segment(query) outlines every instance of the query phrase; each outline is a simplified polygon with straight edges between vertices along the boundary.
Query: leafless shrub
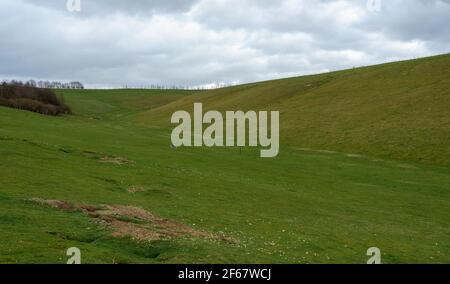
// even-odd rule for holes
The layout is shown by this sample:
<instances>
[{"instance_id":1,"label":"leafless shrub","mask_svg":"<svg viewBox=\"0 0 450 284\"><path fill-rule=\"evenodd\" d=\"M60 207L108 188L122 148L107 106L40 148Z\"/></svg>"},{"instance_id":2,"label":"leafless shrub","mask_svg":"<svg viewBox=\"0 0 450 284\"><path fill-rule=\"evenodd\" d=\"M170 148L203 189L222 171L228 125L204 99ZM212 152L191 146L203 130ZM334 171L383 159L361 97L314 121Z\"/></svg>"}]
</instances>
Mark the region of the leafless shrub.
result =
<instances>
[{"instance_id":1,"label":"leafless shrub","mask_svg":"<svg viewBox=\"0 0 450 284\"><path fill-rule=\"evenodd\" d=\"M70 107L65 104L62 97L58 97L52 89L42 89L31 86L31 84L25 85L18 83L9 83L3 82L0 86L0 106L4 106L19 109L31 111L46 115L52 115L54 116L71 113Z\"/></svg>"}]
</instances>

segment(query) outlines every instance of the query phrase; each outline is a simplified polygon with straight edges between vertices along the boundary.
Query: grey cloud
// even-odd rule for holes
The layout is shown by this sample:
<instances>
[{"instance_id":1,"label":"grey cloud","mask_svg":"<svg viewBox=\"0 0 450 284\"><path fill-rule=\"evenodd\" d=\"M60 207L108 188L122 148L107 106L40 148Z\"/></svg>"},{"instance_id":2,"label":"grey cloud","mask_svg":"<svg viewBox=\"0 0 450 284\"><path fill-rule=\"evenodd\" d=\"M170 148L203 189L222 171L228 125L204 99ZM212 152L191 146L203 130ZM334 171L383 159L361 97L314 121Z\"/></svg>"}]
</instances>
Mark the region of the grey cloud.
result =
<instances>
[{"instance_id":1,"label":"grey cloud","mask_svg":"<svg viewBox=\"0 0 450 284\"><path fill-rule=\"evenodd\" d=\"M176 13L188 11L198 0L172 0L168 1L160 0L135 0L131 1L117 0L80 0L81 6L81 12L76 15L81 16L93 16L104 15L110 13L118 13L136 15L146 15L156 13ZM65 11L66 9L67 0L22 0L37 6L45 7L61 11Z\"/></svg>"},{"instance_id":2,"label":"grey cloud","mask_svg":"<svg viewBox=\"0 0 450 284\"><path fill-rule=\"evenodd\" d=\"M450 0L417 0L413 1L401 0L381 0L381 12L367 12L366 7L366 0L347 1L332 1L326 0L318 1L308 0L298 1L300 7L291 11L285 6L293 1L273 1L269 4L263 4L255 0L231 0L232 5L226 5L225 2L203 1L203 9L199 9L195 15L197 20L204 25L218 30L231 29L266 30L282 33L302 32L312 34L331 44L341 44L352 45L362 37L364 33L381 32L394 39L405 40L411 40L415 39L429 41L437 40L450 41ZM331 10L326 8L337 3L350 5L356 9L365 12L364 18L356 20L351 26L344 26L338 22L339 9Z\"/></svg>"},{"instance_id":3,"label":"grey cloud","mask_svg":"<svg viewBox=\"0 0 450 284\"><path fill-rule=\"evenodd\" d=\"M450 41L450 0L427 0L409 1L391 0L383 2L382 11L378 13L371 13L361 27L361 29L370 30L378 30L394 38L401 40L413 40L415 39L429 41Z\"/></svg>"},{"instance_id":4,"label":"grey cloud","mask_svg":"<svg viewBox=\"0 0 450 284\"><path fill-rule=\"evenodd\" d=\"M65 0L52 1L36 0L0 0L0 38L5 39L0 46L0 78L25 78L71 80L81 80L89 86L110 86L158 84L194 86L213 83L247 82L334 70L389 61L449 52L450 12L449 0L383 0L382 11L370 13L366 8L366 1L296 0L271 1L267 0L130 1L82 0L82 13L71 13L65 10Z\"/></svg>"}]
</instances>

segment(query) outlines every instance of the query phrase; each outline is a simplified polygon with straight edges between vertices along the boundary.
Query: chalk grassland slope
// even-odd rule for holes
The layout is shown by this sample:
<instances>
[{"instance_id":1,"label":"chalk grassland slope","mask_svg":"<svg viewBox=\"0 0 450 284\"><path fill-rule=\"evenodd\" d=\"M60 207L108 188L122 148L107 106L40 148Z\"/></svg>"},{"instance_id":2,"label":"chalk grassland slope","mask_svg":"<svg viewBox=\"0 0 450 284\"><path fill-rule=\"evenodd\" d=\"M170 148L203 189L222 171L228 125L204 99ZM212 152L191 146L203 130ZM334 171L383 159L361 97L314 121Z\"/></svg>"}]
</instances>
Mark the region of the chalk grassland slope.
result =
<instances>
[{"instance_id":1,"label":"chalk grassland slope","mask_svg":"<svg viewBox=\"0 0 450 284\"><path fill-rule=\"evenodd\" d=\"M181 109L192 111L194 102L202 102L206 110L211 109L224 111L229 110L279 110L281 115L281 144L304 148L309 148L344 152L446 165L450 165L450 55L438 56L323 74L250 84L206 92L181 99L139 115L137 120L147 124L169 125L171 113Z\"/></svg>"},{"instance_id":2,"label":"chalk grassland slope","mask_svg":"<svg viewBox=\"0 0 450 284\"><path fill-rule=\"evenodd\" d=\"M450 253L449 228L450 172L449 168L339 154L292 149L287 146L277 159L261 159L257 149L200 149L186 148L172 149L167 131L156 128L137 126L128 121L142 106L139 102L135 110L129 105L119 112L123 102L116 97L117 92L93 92L85 99L83 90L64 93L74 109L74 116L52 117L0 107L0 263L66 263L66 248L75 247L82 249L82 263L366 263L366 250L375 245L383 251L382 263L448 263ZM138 102L146 92L137 94L131 91L128 99ZM231 237L231 242L216 238L191 237L205 235ZM146 104L155 99L162 100L149 93ZM99 107L84 108L86 101ZM180 229L191 233L179 237ZM181 224L175 233L171 224ZM166 222L152 222L166 217Z\"/></svg>"},{"instance_id":3,"label":"chalk grassland slope","mask_svg":"<svg viewBox=\"0 0 450 284\"><path fill-rule=\"evenodd\" d=\"M178 90L163 90L122 89L102 90L84 90L80 91L74 90L63 90L58 90L58 94L62 95L66 99L68 104L77 110L76 115L86 117L95 120L114 121L119 120L123 123L129 122L125 118L131 115L150 110L177 100L194 93L194 91Z\"/></svg>"},{"instance_id":4,"label":"chalk grassland slope","mask_svg":"<svg viewBox=\"0 0 450 284\"><path fill-rule=\"evenodd\" d=\"M450 167L418 162L422 150L437 155L441 149L443 158L423 160L432 163L445 163L446 119L444 109L448 94L445 88L448 56L417 60L322 75L267 82L207 92L126 90L75 90L61 91L74 114L61 117L51 117L23 111L0 107L0 263L66 263L66 249L73 246L81 248L84 263L366 263L366 250L373 245L382 249L382 263L448 263L450 252L450 214ZM303 132L284 132L281 155L274 159L260 159L258 149L212 148L171 148L168 123L172 111L180 106L188 108L200 97L210 107L221 109L262 108L278 104L284 117L309 114L310 130L300 118L283 126ZM403 70L425 69L434 76L421 72L420 86L410 78L405 86L420 103L407 106L402 89L398 82L401 72L391 72L399 91L394 93L387 80L380 80L378 88L391 90L382 105L375 91L369 96L354 84L371 84L365 77L385 76L379 68ZM362 108L376 116L376 109L364 104L377 105L386 110L403 106L385 119L393 127L381 132L380 120L373 120L357 108ZM372 135L359 120L373 123L377 136L386 146L375 143L359 146L355 141ZM354 91L329 94L322 88L331 88L335 84L341 87L361 90L360 98L354 99ZM344 128L349 127L348 145L335 142ZM414 151L405 150L396 144L389 144L393 138L416 147ZM311 145L318 149L338 149L348 154L301 149ZM333 120L327 112L348 120L347 124ZM419 124L415 119L425 124L414 133L409 124ZM409 127L406 138L395 133ZM341 85L340 80L348 80L349 86ZM365 156L349 155L361 151ZM434 111L425 112L427 104ZM322 135L315 137L315 128ZM422 87L430 92L421 94ZM388 104L391 97L396 104ZM427 97L436 97L437 103ZM370 155L386 156L381 159ZM400 161L402 157L412 161ZM339 77L332 80L326 76Z\"/></svg>"}]
</instances>

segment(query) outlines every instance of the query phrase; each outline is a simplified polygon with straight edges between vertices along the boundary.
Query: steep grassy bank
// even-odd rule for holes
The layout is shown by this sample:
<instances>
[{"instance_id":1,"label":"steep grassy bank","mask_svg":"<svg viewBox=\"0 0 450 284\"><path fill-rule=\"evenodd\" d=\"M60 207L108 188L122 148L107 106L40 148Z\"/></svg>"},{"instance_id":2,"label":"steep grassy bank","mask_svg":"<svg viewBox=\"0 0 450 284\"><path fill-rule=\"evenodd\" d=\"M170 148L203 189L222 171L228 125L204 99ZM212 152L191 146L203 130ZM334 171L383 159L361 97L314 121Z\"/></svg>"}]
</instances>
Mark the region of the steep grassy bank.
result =
<instances>
[{"instance_id":1,"label":"steep grassy bank","mask_svg":"<svg viewBox=\"0 0 450 284\"><path fill-rule=\"evenodd\" d=\"M181 99L139 115L137 121L147 124L158 124L168 126L170 115L176 110L184 109L192 112L194 102L202 102L205 109L225 110L279 110L281 114L281 134L282 144L296 147L320 150L330 150L435 164L450 165L450 54L432 57L354 69L324 74L257 83L204 92Z\"/></svg>"}]
</instances>

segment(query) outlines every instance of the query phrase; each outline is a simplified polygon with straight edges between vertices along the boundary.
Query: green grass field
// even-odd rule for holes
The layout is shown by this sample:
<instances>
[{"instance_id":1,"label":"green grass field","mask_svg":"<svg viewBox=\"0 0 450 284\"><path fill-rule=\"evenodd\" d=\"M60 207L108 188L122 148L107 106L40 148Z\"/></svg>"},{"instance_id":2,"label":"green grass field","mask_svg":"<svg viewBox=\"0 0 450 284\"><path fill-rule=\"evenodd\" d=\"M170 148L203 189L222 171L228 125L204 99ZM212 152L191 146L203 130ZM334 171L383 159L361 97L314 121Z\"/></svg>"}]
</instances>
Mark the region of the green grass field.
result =
<instances>
[{"instance_id":1,"label":"green grass field","mask_svg":"<svg viewBox=\"0 0 450 284\"><path fill-rule=\"evenodd\" d=\"M74 111L73 116L53 117L0 107L0 263L63 263L67 262L66 250L70 247L81 248L83 263L366 263L366 249L376 246L382 250L382 263L450 263L450 55L440 56L318 75L251 84L210 91L103 90L59 91ZM175 109L191 110L193 102L204 102L205 108L223 110L281 110L281 152L276 159L261 159L257 148L170 148L170 116ZM32 198L66 201L72 204L135 206L161 217L187 225L194 230L227 236L232 241L186 235L149 241L114 236L114 228L80 211L62 210L33 202ZM123 222L138 223L142 221L121 216Z\"/></svg>"}]
</instances>

